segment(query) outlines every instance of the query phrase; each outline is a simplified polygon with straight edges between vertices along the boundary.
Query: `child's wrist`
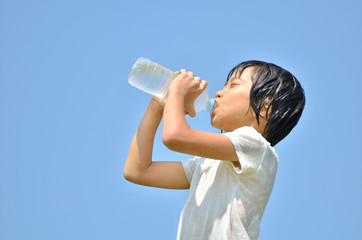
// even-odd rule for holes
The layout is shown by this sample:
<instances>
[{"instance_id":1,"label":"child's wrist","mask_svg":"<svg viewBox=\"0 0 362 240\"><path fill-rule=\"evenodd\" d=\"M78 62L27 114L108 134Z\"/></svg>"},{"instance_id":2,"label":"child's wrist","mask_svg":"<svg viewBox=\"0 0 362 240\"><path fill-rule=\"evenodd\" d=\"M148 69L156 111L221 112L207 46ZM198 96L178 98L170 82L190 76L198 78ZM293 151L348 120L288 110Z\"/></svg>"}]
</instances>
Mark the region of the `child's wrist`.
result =
<instances>
[{"instance_id":1,"label":"child's wrist","mask_svg":"<svg viewBox=\"0 0 362 240\"><path fill-rule=\"evenodd\" d=\"M152 108L152 110L158 112L163 113L163 112L165 105L165 100L162 99L157 97L153 96L150 101L148 105L149 108Z\"/></svg>"},{"instance_id":2,"label":"child's wrist","mask_svg":"<svg viewBox=\"0 0 362 240\"><path fill-rule=\"evenodd\" d=\"M186 94L185 91L181 90L183 89L178 89L174 88L176 89L169 89L168 96L167 98L169 99L171 96L171 98L184 99Z\"/></svg>"}]
</instances>

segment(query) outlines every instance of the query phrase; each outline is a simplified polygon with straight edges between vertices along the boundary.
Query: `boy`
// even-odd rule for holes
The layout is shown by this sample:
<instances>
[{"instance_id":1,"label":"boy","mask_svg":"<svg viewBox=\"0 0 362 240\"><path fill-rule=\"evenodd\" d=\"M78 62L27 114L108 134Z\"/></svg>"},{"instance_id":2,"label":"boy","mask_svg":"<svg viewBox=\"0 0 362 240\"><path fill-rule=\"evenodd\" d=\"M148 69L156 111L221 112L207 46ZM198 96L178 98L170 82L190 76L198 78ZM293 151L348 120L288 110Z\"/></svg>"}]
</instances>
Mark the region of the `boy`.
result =
<instances>
[{"instance_id":1,"label":"boy","mask_svg":"<svg viewBox=\"0 0 362 240\"><path fill-rule=\"evenodd\" d=\"M185 114L195 117L193 102L206 87L207 83L186 70L179 71L179 76L170 84L167 102L153 96L132 141L124 169L124 175L126 179L135 183L150 186L175 189L190 189L189 196L182 212L179 224L177 239L191 240L196 239L258 239L260 221L273 187L278 163L278 158L273 147L290 132L297 123L302 113L305 102L304 92L300 84L292 74L276 65L259 61L247 61L239 64L230 71L224 88L216 93L214 106L210 113L212 126L226 132L222 134L209 133L191 129L186 120ZM197 156L186 162L152 162L152 150L155 133L163 116L162 137L163 143L171 150Z\"/></svg>"}]
</instances>

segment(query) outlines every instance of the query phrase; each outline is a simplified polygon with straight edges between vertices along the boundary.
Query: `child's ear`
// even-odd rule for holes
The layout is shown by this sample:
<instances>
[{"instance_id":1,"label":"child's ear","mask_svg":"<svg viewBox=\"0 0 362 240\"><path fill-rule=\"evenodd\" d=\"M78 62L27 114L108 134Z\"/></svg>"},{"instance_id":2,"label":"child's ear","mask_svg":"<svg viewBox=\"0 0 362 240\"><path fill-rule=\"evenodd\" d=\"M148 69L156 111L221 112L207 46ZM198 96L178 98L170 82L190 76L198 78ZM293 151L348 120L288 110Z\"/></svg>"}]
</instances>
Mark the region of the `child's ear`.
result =
<instances>
[{"instance_id":1,"label":"child's ear","mask_svg":"<svg viewBox=\"0 0 362 240\"><path fill-rule=\"evenodd\" d=\"M268 117L271 111L271 107L269 108L270 101L271 103L270 99L267 99L260 112L261 116L265 119L268 119ZM269 110L268 112L268 107L269 109Z\"/></svg>"}]
</instances>

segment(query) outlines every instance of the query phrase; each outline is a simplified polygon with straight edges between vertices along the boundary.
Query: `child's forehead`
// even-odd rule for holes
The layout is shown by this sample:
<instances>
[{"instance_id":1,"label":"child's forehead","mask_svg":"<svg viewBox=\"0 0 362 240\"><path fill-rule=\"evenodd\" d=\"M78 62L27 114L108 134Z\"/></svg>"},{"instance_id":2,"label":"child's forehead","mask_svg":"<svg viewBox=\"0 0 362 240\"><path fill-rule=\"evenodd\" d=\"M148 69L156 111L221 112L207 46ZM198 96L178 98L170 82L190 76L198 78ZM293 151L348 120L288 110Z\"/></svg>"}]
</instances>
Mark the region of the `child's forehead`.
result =
<instances>
[{"instance_id":1,"label":"child's forehead","mask_svg":"<svg viewBox=\"0 0 362 240\"><path fill-rule=\"evenodd\" d=\"M233 81L238 79L241 80L249 79L253 80L253 76L255 73L256 67L254 66L250 66L246 67L240 67L236 69L232 72L230 74L225 84L226 84Z\"/></svg>"},{"instance_id":2,"label":"child's forehead","mask_svg":"<svg viewBox=\"0 0 362 240\"><path fill-rule=\"evenodd\" d=\"M226 84L235 80L235 79L239 79L241 77L243 69L238 68L236 69L232 72L230 72L230 73L225 84Z\"/></svg>"}]
</instances>

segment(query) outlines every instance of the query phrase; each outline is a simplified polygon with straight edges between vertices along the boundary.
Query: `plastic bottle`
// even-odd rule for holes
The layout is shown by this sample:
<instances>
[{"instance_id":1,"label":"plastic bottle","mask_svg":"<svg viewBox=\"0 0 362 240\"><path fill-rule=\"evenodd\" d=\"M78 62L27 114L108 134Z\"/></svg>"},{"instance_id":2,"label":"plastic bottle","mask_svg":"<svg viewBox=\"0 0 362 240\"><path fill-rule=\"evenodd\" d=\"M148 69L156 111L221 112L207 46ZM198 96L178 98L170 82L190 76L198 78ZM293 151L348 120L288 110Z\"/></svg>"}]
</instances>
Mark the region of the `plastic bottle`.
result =
<instances>
[{"instance_id":1,"label":"plastic bottle","mask_svg":"<svg viewBox=\"0 0 362 240\"><path fill-rule=\"evenodd\" d=\"M168 89L169 86L176 76L176 74L170 70L148 59L141 57L136 61L131 70L129 76L128 81L131 85L152 95L156 96L160 98L167 99ZM207 90L205 89L197 98L194 103L195 111L198 112L202 110L210 111L214 103L214 99L210 99Z\"/></svg>"}]
</instances>

